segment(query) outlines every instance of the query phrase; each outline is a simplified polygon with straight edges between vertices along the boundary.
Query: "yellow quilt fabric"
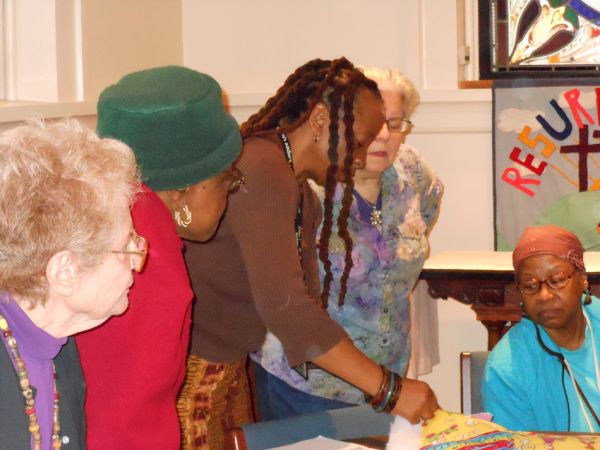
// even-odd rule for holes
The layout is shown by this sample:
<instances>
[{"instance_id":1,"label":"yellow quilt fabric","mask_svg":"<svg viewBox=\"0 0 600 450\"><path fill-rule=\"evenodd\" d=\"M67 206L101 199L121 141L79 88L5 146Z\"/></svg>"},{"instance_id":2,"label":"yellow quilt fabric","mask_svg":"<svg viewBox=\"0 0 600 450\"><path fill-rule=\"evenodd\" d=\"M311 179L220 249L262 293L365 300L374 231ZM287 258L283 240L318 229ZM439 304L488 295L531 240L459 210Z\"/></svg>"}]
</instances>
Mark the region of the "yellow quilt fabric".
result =
<instances>
[{"instance_id":1,"label":"yellow quilt fabric","mask_svg":"<svg viewBox=\"0 0 600 450\"><path fill-rule=\"evenodd\" d=\"M422 436L422 450L495 450L508 449L531 450L600 450L600 435L566 435L529 432L513 432L489 421L477 417L439 410L432 419L423 423Z\"/></svg>"}]
</instances>

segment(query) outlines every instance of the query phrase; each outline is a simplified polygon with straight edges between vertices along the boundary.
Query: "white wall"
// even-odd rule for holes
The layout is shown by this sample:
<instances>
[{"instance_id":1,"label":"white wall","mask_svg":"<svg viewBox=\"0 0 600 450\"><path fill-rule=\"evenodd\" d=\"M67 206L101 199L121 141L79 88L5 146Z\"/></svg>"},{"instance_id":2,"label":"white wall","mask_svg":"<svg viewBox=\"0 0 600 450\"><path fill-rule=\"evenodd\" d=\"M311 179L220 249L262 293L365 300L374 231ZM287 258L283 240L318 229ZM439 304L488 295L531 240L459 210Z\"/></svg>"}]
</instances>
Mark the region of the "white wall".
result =
<instances>
[{"instance_id":1,"label":"white wall","mask_svg":"<svg viewBox=\"0 0 600 450\"><path fill-rule=\"evenodd\" d=\"M381 64L390 59L396 64L400 64L403 55L399 47L402 35L400 27L379 27L376 40L393 43L397 50L389 54L389 48L372 45L374 38L372 29L356 24L369 24L377 20L380 9L385 9L388 15L402 18L403 2L392 0L380 0L376 2L378 8L365 8L364 0L304 0L300 2L283 2L275 0L236 1L207 0L203 1L183 0L184 64L200 69L211 69L211 73L231 94L271 92L296 66L315 57L330 58L342 55L371 64ZM342 31L352 30L350 40Z\"/></svg>"},{"instance_id":2,"label":"white wall","mask_svg":"<svg viewBox=\"0 0 600 450\"><path fill-rule=\"evenodd\" d=\"M7 1L5 9L6 30L3 37L10 46L7 53L14 56L6 67L7 82L6 86L9 99L27 98L34 98L44 101L57 101L57 51L56 24L53 18L56 7L55 0L41 2L34 0L23 0L21 1ZM35 52L28 51L35 48Z\"/></svg>"},{"instance_id":3,"label":"white wall","mask_svg":"<svg viewBox=\"0 0 600 450\"><path fill-rule=\"evenodd\" d=\"M96 100L101 91L107 86L116 82L125 74L150 67L182 63L182 21L181 0L81 0L84 100Z\"/></svg>"},{"instance_id":4,"label":"white wall","mask_svg":"<svg viewBox=\"0 0 600 450\"><path fill-rule=\"evenodd\" d=\"M493 248L492 171L490 141L491 133L461 133L460 131L456 134L418 134L411 137L411 143L417 147L435 168L443 181L445 188L440 218L431 236L432 253L448 250L488 250ZM487 334L484 326L475 320L475 313L467 306L450 299L446 301L438 300L439 342L440 365L434 367L433 372L420 378L429 383L435 390L441 405L447 409L460 411L459 370L458 356L461 351L486 350Z\"/></svg>"},{"instance_id":5,"label":"white wall","mask_svg":"<svg viewBox=\"0 0 600 450\"><path fill-rule=\"evenodd\" d=\"M30 117L50 118L68 116L89 116L95 114L97 98L102 90L130 72L147 68L172 64L182 64L182 0L5 0L7 51L6 83L7 101L0 101L0 131Z\"/></svg>"},{"instance_id":6,"label":"white wall","mask_svg":"<svg viewBox=\"0 0 600 450\"><path fill-rule=\"evenodd\" d=\"M397 67L409 75L421 90L423 102L414 118L416 126L408 141L419 148L443 179L446 188L440 218L431 240L433 253L448 250L489 250L493 248L491 120L491 96L489 91L461 91L456 89L458 72L456 48L456 2L445 0L378 0L371 2L360 0L305 0L301 2L283 2L279 0L183 0L183 60L185 65L212 74L228 94L233 113L240 122L255 112L297 66L315 57L330 58L345 55L355 63ZM459 411L459 351L484 349L487 342L485 330L469 307L450 300L439 302L440 346L441 363L425 378L434 388L443 407Z\"/></svg>"},{"instance_id":7,"label":"white wall","mask_svg":"<svg viewBox=\"0 0 600 450\"><path fill-rule=\"evenodd\" d=\"M6 99L11 101L66 102L96 101L99 94L105 87L117 81L124 75L133 71L156 66L182 63L182 21L181 0L5 0L5 31L7 62L5 71L6 85Z\"/></svg>"}]
</instances>

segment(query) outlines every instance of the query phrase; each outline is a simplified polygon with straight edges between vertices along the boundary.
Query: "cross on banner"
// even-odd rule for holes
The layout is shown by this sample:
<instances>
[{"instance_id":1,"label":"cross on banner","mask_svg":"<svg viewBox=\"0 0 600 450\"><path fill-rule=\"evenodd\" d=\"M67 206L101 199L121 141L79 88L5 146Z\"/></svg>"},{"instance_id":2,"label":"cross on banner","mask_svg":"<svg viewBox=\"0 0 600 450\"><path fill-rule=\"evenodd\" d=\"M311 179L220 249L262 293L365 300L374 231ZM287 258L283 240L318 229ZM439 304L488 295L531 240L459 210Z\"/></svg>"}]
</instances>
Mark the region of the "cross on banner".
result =
<instances>
[{"instance_id":1,"label":"cross on banner","mask_svg":"<svg viewBox=\"0 0 600 450\"><path fill-rule=\"evenodd\" d=\"M579 186L579 192L584 192L588 190L588 153L600 153L600 144L588 144L588 125L586 124L581 128L579 130L579 144L561 146L560 153L578 153L579 159L578 164ZM593 135L594 139L600 137L600 130L594 130Z\"/></svg>"}]
</instances>

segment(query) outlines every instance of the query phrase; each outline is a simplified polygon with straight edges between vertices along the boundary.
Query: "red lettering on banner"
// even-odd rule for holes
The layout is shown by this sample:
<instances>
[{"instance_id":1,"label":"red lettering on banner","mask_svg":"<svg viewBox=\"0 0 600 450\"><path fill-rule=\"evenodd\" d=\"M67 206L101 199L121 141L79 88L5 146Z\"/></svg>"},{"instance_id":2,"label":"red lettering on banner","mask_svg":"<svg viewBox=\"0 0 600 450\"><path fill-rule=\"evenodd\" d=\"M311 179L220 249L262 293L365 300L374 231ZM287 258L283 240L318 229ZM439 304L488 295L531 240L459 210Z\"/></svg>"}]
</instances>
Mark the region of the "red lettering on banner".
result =
<instances>
[{"instance_id":1,"label":"red lettering on banner","mask_svg":"<svg viewBox=\"0 0 600 450\"><path fill-rule=\"evenodd\" d=\"M589 123L593 125L594 121L592 117L586 110L579 102L579 98L581 93L579 89L575 88L564 93L564 97L569 105L572 114L575 119L579 129L583 128L583 123L579 114L580 112L586 118Z\"/></svg>"},{"instance_id":2,"label":"red lettering on banner","mask_svg":"<svg viewBox=\"0 0 600 450\"><path fill-rule=\"evenodd\" d=\"M519 159L522 150L518 147L514 147L509 157L511 160L521 165L530 170L539 176L543 173L548 164L542 161L536 168L533 164L535 158L532 154L528 153L523 161Z\"/></svg>"},{"instance_id":3,"label":"red lettering on banner","mask_svg":"<svg viewBox=\"0 0 600 450\"><path fill-rule=\"evenodd\" d=\"M600 88L595 88L596 98L597 116L598 121L600 124Z\"/></svg>"},{"instance_id":4,"label":"red lettering on banner","mask_svg":"<svg viewBox=\"0 0 600 450\"><path fill-rule=\"evenodd\" d=\"M517 188L529 196L534 197L535 193L530 189L524 186L524 185L528 184L533 185L539 185L541 180L533 179L527 179L522 177L519 171L515 168L510 167L505 169L501 177L502 180L513 186Z\"/></svg>"}]
</instances>

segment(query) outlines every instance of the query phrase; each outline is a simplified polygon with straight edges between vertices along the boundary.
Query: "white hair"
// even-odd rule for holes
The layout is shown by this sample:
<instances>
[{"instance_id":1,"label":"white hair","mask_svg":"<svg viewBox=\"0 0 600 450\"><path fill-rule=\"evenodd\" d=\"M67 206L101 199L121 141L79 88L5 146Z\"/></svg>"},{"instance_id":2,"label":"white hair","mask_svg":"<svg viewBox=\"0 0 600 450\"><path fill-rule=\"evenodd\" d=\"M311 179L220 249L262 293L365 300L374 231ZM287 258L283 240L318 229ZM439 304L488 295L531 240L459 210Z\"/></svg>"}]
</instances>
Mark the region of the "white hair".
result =
<instances>
[{"instance_id":1,"label":"white hair","mask_svg":"<svg viewBox=\"0 0 600 450\"><path fill-rule=\"evenodd\" d=\"M139 174L133 153L124 143L111 139L101 139L92 131L74 120L65 120L52 123L34 121L0 134L0 288L28 300L32 304L45 301L47 294L46 266L52 256L61 251L69 251L77 255L83 267L91 268L99 263L101 255L114 240L120 215L130 206L139 187Z\"/></svg>"},{"instance_id":2,"label":"white hair","mask_svg":"<svg viewBox=\"0 0 600 450\"><path fill-rule=\"evenodd\" d=\"M396 69L383 68L368 66L357 66L363 72L366 77L376 82L380 91L390 91L397 92L401 97L404 117L410 118L416 109L420 102L420 96L413 83L403 73Z\"/></svg>"}]
</instances>

